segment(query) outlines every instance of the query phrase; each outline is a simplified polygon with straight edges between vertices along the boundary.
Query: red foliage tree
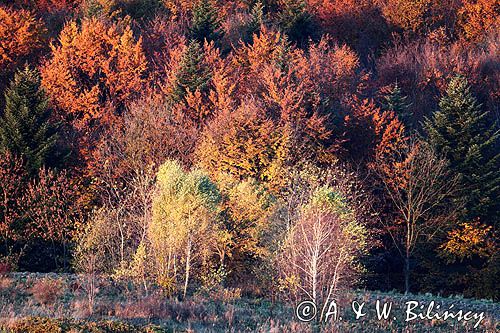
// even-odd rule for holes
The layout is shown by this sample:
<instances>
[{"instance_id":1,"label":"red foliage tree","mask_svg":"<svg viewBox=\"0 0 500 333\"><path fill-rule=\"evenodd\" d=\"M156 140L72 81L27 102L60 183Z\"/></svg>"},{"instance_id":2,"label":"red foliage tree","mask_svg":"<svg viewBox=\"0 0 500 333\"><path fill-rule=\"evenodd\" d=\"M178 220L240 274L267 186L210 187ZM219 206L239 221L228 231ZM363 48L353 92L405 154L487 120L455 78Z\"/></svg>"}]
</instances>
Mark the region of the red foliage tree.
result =
<instances>
[{"instance_id":1,"label":"red foliage tree","mask_svg":"<svg viewBox=\"0 0 500 333\"><path fill-rule=\"evenodd\" d=\"M1 152L0 157L0 230L2 241L7 247L3 250L9 251L7 243L12 240L15 240L22 235L17 228L16 224L20 216L20 207L22 202L23 186L27 179L27 173L24 168L22 160L14 156L8 152Z\"/></svg>"},{"instance_id":2,"label":"red foliage tree","mask_svg":"<svg viewBox=\"0 0 500 333\"><path fill-rule=\"evenodd\" d=\"M383 111L371 100L366 99L360 100L355 97L352 101L349 114L345 118L345 127L347 135L345 146L350 156L355 160L360 160L369 161L376 158L378 161L392 155L401 148L405 141L405 135L404 126L395 113L391 111Z\"/></svg>"},{"instance_id":3,"label":"red foliage tree","mask_svg":"<svg viewBox=\"0 0 500 333\"><path fill-rule=\"evenodd\" d=\"M30 238L39 238L50 241L65 243L71 240L72 233L80 216L79 207L75 204L75 200L79 192L78 186L71 179L69 175L64 171L57 173L53 170L41 168L37 178L28 184L26 191L23 197L23 209L29 221L27 225L26 235Z\"/></svg>"},{"instance_id":4,"label":"red foliage tree","mask_svg":"<svg viewBox=\"0 0 500 333\"><path fill-rule=\"evenodd\" d=\"M356 50L365 52L371 49L379 47L389 35L389 30L376 1L370 0L307 0L309 10L316 18L320 23L321 27L338 41L353 46Z\"/></svg>"},{"instance_id":5,"label":"red foliage tree","mask_svg":"<svg viewBox=\"0 0 500 333\"><path fill-rule=\"evenodd\" d=\"M377 71L379 75L377 82L378 87L393 84L397 82L404 94L408 95L412 104L410 111L414 116L414 122L421 121L426 112L437 109L437 101L439 97L446 89L448 81L458 73L466 76L480 98L490 109L496 110L500 96L500 74L493 68L498 61L498 33L493 32L488 35L481 46L476 46L459 42L451 43L439 43L428 38L409 43L398 43L393 47L387 50L377 61Z\"/></svg>"}]
</instances>

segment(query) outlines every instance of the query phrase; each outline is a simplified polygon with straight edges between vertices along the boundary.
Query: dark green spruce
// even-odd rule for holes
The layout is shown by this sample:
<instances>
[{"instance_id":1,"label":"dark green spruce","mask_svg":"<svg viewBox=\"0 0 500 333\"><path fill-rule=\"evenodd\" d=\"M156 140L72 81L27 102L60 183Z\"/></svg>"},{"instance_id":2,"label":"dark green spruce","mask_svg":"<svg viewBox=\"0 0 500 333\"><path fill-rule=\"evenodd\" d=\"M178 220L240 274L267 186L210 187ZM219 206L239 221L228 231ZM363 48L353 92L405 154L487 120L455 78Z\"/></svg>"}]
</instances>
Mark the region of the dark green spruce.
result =
<instances>
[{"instance_id":1,"label":"dark green spruce","mask_svg":"<svg viewBox=\"0 0 500 333\"><path fill-rule=\"evenodd\" d=\"M463 195L465 202L465 218L470 219L478 217L484 222L488 222L497 225L499 213L500 177L499 152L499 144L498 140L500 133L497 124L490 119L488 112L482 111L482 107L471 92L467 80L461 76L456 76L450 82L445 95L441 99L439 103L439 110L433 114L432 118L426 120L424 126L430 144L448 159L451 169L462 177Z\"/></svg>"},{"instance_id":2,"label":"dark green spruce","mask_svg":"<svg viewBox=\"0 0 500 333\"><path fill-rule=\"evenodd\" d=\"M190 29L189 30L189 37L196 40L201 43L205 41L217 41L222 37L223 33L221 29L221 25L217 8L213 4L212 0L198 0L193 9L193 15Z\"/></svg>"},{"instance_id":3,"label":"dark green spruce","mask_svg":"<svg viewBox=\"0 0 500 333\"><path fill-rule=\"evenodd\" d=\"M173 100L177 102L184 98L188 90L192 92L197 90L204 91L208 88L208 84L211 78L211 72L204 62L204 53L200 43L193 39L189 44L187 49L181 60L180 67L176 75L176 80L173 95Z\"/></svg>"},{"instance_id":4,"label":"dark green spruce","mask_svg":"<svg viewBox=\"0 0 500 333\"><path fill-rule=\"evenodd\" d=\"M57 136L55 130L50 121L50 116L51 112L48 108L48 100L41 86L39 73L35 70L25 67L25 69L16 73L13 80L5 92L5 108L0 118L0 151L8 151L21 157L25 160L27 168L31 174L35 174L40 166L46 165L54 150L57 140Z\"/></svg>"},{"instance_id":5,"label":"dark green spruce","mask_svg":"<svg viewBox=\"0 0 500 333\"><path fill-rule=\"evenodd\" d=\"M308 42L310 37L314 34L315 30L311 16L307 10L307 4L305 0L287 0L282 2L278 18L281 29L289 36L290 40L299 44L300 45L306 45Z\"/></svg>"},{"instance_id":6,"label":"dark green spruce","mask_svg":"<svg viewBox=\"0 0 500 333\"><path fill-rule=\"evenodd\" d=\"M382 106L384 110L393 111L398 117L405 125L405 126L410 127L411 125L412 116L409 110L411 104L408 100L408 97L403 94L400 88L397 83L387 92L387 93L383 95Z\"/></svg>"}]
</instances>

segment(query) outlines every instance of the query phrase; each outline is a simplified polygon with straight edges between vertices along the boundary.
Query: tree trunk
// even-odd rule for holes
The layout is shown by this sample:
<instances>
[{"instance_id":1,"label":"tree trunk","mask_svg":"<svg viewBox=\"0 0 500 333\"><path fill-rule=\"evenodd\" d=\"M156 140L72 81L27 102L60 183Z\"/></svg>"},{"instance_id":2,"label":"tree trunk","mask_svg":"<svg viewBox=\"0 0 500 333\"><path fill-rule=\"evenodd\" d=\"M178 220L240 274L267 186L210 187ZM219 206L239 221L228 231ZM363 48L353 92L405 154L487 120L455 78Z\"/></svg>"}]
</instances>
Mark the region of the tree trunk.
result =
<instances>
[{"instance_id":1,"label":"tree trunk","mask_svg":"<svg viewBox=\"0 0 500 333\"><path fill-rule=\"evenodd\" d=\"M406 252L405 261L404 273L405 285L405 295L409 293L410 291L410 255L408 251Z\"/></svg>"},{"instance_id":2,"label":"tree trunk","mask_svg":"<svg viewBox=\"0 0 500 333\"><path fill-rule=\"evenodd\" d=\"M187 298L186 297L187 290L189 278L190 270L191 249L191 241L189 238L187 246L186 260L185 275L185 279L183 295L183 299Z\"/></svg>"}]
</instances>

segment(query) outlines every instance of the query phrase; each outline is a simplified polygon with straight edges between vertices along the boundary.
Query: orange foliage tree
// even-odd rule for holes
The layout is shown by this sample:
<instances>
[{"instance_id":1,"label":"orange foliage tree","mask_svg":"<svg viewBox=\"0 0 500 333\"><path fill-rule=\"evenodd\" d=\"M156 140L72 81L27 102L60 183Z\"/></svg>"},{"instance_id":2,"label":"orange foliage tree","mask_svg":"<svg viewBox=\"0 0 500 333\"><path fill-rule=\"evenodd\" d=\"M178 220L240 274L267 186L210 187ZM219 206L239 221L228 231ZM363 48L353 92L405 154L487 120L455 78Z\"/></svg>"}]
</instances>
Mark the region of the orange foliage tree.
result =
<instances>
[{"instance_id":1,"label":"orange foliage tree","mask_svg":"<svg viewBox=\"0 0 500 333\"><path fill-rule=\"evenodd\" d=\"M210 86L209 98L214 118L203 132L197 154L201 164L215 175L221 172L231 173L241 179L254 178L267 181L273 190L277 190L281 184L280 174L284 167L306 160L327 164L336 160L335 154L340 147L340 132L335 134L331 123L335 117L334 110L340 108L350 94L358 90L363 81L359 69L359 61L355 53L346 46L335 46L330 38L325 38L316 44L311 44L308 52L295 48L282 33L263 28L253 36L253 44L241 44L227 61L213 61L218 58L217 53L209 52L206 61L214 68Z\"/></svg>"},{"instance_id":2,"label":"orange foliage tree","mask_svg":"<svg viewBox=\"0 0 500 333\"><path fill-rule=\"evenodd\" d=\"M453 29L456 18L457 12L461 2L460 0L443 0L439 1L427 0L388 0L382 3L382 11L384 16L390 24L405 32L416 34L429 32L441 26Z\"/></svg>"},{"instance_id":3,"label":"orange foliage tree","mask_svg":"<svg viewBox=\"0 0 500 333\"><path fill-rule=\"evenodd\" d=\"M317 43L311 43L307 52L301 52L294 62L294 73L302 84L310 107L320 109L322 113L332 108L340 108L343 103L353 94L357 92L363 85L365 77L362 73L360 61L358 55L350 48L345 45L340 46L334 43L331 37L325 36Z\"/></svg>"},{"instance_id":4,"label":"orange foliage tree","mask_svg":"<svg viewBox=\"0 0 500 333\"><path fill-rule=\"evenodd\" d=\"M130 25L123 21L116 23L109 23L94 18L83 20L81 27L74 21L67 23L60 35L59 44L51 45L52 51L52 57L42 68L42 81L55 106L69 116L77 128L81 128L93 120L98 120L111 115L113 111L119 110L126 103L138 96L146 84L145 77L148 64L142 48L142 40L135 41Z\"/></svg>"},{"instance_id":5,"label":"orange foliage tree","mask_svg":"<svg viewBox=\"0 0 500 333\"><path fill-rule=\"evenodd\" d=\"M481 41L485 36L488 31L497 30L500 28L500 0L465 0L462 7L459 12L459 26L466 39L473 41Z\"/></svg>"},{"instance_id":6,"label":"orange foliage tree","mask_svg":"<svg viewBox=\"0 0 500 333\"><path fill-rule=\"evenodd\" d=\"M51 13L65 11L73 10L77 8L84 0L15 0L15 2L24 7L30 6L36 10L40 12L46 12Z\"/></svg>"},{"instance_id":7,"label":"orange foliage tree","mask_svg":"<svg viewBox=\"0 0 500 333\"><path fill-rule=\"evenodd\" d=\"M0 5L0 73L10 72L17 66L28 60L35 55L37 51L41 50L44 46L45 41L44 37L46 30L42 21L38 20L32 13L24 9L18 10L12 9L8 7Z\"/></svg>"},{"instance_id":8,"label":"orange foliage tree","mask_svg":"<svg viewBox=\"0 0 500 333\"><path fill-rule=\"evenodd\" d=\"M389 162L389 157L404 146L406 140L404 126L393 111L383 111L371 100L365 99L361 100L356 97L352 101L349 114L345 118L345 126L347 135L345 146L350 156L355 160L368 160L376 158L378 163L384 161ZM386 172L391 172L387 168Z\"/></svg>"},{"instance_id":9,"label":"orange foliage tree","mask_svg":"<svg viewBox=\"0 0 500 333\"><path fill-rule=\"evenodd\" d=\"M239 95L251 95L259 98L267 110L268 117L278 121L281 126L287 127L305 142L313 144L308 151L318 152L321 160L332 160L331 152L321 151L325 148L331 148L336 144L331 129L331 122L334 117L333 110L338 109L349 94L357 91L362 80L359 74L359 59L353 51L345 46L335 46L330 38L325 37L319 43L310 45L308 52L298 49L289 43L286 37L280 33L263 28L260 33L254 35L252 44L245 44L236 50L233 62L241 81L237 89Z\"/></svg>"},{"instance_id":10,"label":"orange foliage tree","mask_svg":"<svg viewBox=\"0 0 500 333\"><path fill-rule=\"evenodd\" d=\"M362 50L379 46L384 38L388 37L388 27L380 12L377 1L369 0L307 0L309 12L316 17L323 29L337 40L356 47L357 50Z\"/></svg>"},{"instance_id":11,"label":"orange foliage tree","mask_svg":"<svg viewBox=\"0 0 500 333\"><path fill-rule=\"evenodd\" d=\"M196 155L201 166L215 176L221 173L230 173L241 179L252 178L263 180L268 180L271 166L276 157L276 147L280 139L274 123L266 117L263 107L254 101L248 101L235 110L222 113L211 121L202 135L201 141L197 148Z\"/></svg>"}]
</instances>

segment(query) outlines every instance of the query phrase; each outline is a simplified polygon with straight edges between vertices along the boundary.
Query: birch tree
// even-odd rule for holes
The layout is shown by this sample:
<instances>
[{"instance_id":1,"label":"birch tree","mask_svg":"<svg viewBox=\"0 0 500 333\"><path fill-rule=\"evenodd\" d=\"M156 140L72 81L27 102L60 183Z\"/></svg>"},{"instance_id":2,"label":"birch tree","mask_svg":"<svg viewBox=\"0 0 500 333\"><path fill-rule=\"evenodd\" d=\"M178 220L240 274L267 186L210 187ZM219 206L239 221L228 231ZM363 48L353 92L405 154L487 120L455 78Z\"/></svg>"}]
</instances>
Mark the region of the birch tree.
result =
<instances>
[{"instance_id":1,"label":"birch tree","mask_svg":"<svg viewBox=\"0 0 500 333\"><path fill-rule=\"evenodd\" d=\"M192 278L198 270L209 266L210 260L215 255L221 228L217 220L217 212L219 208L220 196L218 189L202 171L198 170L187 172L176 161L167 161L161 166L157 175L157 193L153 200L153 217L148 232L152 253L157 269L160 284L175 291L181 284L183 297L185 297Z\"/></svg>"},{"instance_id":2,"label":"birch tree","mask_svg":"<svg viewBox=\"0 0 500 333\"><path fill-rule=\"evenodd\" d=\"M366 247L367 232L364 226L356 221L355 215L341 195L328 186L318 187L312 195L308 203L303 206L297 221L291 227L282 247L282 252L277 260L280 271L281 288L295 300L308 298L316 304L323 304L319 317L321 321L329 303L339 290L352 284L361 267L358 260Z\"/></svg>"}]
</instances>

